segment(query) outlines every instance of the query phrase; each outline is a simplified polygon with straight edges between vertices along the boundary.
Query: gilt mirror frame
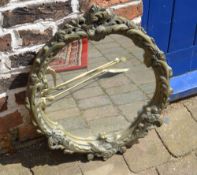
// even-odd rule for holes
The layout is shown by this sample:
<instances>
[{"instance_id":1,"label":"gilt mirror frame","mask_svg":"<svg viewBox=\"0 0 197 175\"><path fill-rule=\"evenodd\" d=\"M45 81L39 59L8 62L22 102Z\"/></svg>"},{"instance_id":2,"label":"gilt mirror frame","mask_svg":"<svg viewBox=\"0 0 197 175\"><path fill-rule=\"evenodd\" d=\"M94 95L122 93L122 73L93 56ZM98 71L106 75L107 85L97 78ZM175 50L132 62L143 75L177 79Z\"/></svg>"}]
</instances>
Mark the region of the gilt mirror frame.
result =
<instances>
[{"instance_id":1,"label":"gilt mirror frame","mask_svg":"<svg viewBox=\"0 0 197 175\"><path fill-rule=\"evenodd\" d=\"M92 6L89 11L82 16L64 23L62 28L58 30L54 37L39 51L35 59L29 78L26 102L27 102L27 106L33 119L33 124L38 127L38 131L44 134L48 139L48 144L51 149L62 149L66 153L86 153L88 158L93 160L94 156L103 158L104 160L117 153L124 153L127 147L133 145L138 139L143 137L147 134L149 129L155 126L160 126L162 123L161 112L167 105L169 96L172 91L169 84L169 79L173 72L166 62L165 55L156 45L153 39L147 35L143 28L124 18L116 15L107 10L96 6ZM144 51L144 63L147 67L151 67L154 72L156 83L156 88L152 99L145 105L142 108L138 113L136 117L129 127L124 130L107 134L105 133L98 133L98 135L86 138L75 136L68 132L59 124L49 119L44 111L46 107L46 101L47 99L42 96L42 92L48 88L49 88L45 74L49 71L49 63L54 60L54 58L60 50L73 41L85 38L95 41L99 41L111 34L118 34L127 37L133 41L135 45L143 49Z\"/></svg>"}]
</instances>

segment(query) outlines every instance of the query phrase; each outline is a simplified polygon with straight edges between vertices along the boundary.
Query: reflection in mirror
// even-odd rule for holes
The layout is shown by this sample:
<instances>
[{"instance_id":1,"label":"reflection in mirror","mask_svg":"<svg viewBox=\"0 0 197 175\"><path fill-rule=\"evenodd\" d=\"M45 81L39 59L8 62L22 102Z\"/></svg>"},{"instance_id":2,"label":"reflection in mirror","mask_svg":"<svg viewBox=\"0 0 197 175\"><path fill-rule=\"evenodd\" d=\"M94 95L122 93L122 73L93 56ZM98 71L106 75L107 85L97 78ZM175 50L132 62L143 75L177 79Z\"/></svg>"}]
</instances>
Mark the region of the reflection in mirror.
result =
<instances>
[{"instance_id":1,"label":"reflection in mirror","mask_svg":"<svg viewBox=\"0 0 197 175\"><path fill-rule=\"evenodd\" d=\"M134 120L137 116L137 112L141 109L143 105L147 103L153 96L155 88L155 79L154 74L151 68L146 68L143 62L143 55L144 51L133 44L129 38L119 35L110 35L103 40L98 42L92 41L88 41L88 64L86 68L74 70L65 71L57 73L57 85L54 89L54 84L52 76L48 74L47 76L49 87L52 89L46 93L48 97L54 96L54 100L47 107L45 112L51 120L56 121L64 127L66 131L78 136L84 137L122 130L127 128ZM79 58L71 62L67 62L67 66L70 64L76 64L80 65L79 53L81 53L81 48L78 47L76 58ZM67 58L66 54L70 53L69 48L64 48L58 56L65 59ZM76 42L81 43L81 40Z\"/></svg>"}]
</instances>

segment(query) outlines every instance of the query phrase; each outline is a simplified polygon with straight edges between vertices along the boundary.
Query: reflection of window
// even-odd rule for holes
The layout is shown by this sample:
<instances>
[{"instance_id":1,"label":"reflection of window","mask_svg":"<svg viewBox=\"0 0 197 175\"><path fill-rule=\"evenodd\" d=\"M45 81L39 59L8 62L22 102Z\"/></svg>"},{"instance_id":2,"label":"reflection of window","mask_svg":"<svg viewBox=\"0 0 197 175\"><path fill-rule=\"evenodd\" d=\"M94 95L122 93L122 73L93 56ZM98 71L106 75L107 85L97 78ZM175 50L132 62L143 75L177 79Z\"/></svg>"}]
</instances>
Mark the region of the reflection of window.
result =
<instances>
[{"instance_id":1,"label":"reflection of window","mask_svg":"<svg viewBox=\"0 0 197 175\"><path fill-rule=\"evenodd\" d=\"M79 40L77 40L71 43L66 47L65 47L55 56L55 60L49 65L58 72L68 70L78 69L82 68L87 67L88 45L88 41L85 37L85 39Z\"/></svg>"}]
</instances>

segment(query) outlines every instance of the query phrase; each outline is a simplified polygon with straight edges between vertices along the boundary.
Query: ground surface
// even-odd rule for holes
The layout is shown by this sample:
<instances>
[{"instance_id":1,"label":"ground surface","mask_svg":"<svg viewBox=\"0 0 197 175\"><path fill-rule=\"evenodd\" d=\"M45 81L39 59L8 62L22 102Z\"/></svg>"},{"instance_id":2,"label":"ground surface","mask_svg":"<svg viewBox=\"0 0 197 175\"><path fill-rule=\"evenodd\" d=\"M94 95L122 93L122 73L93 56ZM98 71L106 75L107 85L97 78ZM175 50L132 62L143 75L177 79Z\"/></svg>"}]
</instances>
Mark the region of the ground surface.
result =
<instances>
[{"instance_id":1,"label":"ground surface","mask_svg":"<svg viewBox=\"0 0 197 175\"><path fill-rule=\"evenodd\" d=\"M160 128L152 129L146 137L142 139L135 145L122 155L116 155L106 161L98 160L87 162L85 155L65 155L60 151L52 151L48 149L47 140L41 138L35 144L23 149L12 155L4 156L0 157L0 175L26 175L30 174L39 175L66 175L127 175L197 175L197 97L193 97L169 105L162 115L164 123ZM67 98L61 103L52 107L48 111L52 119L60 121L65 128L76 134L86 135L101 132L107 128L112 131L126 127L132 120L143 103L151 97L154 89L154 80L151 71L147 71L142 65L142 51L136 48L133 51L127 41L117 36L109 38L99 45L93 42L90 47L90 67L94 67L105 63L116 56L125 56L132 58L126 66L132 69L126 74L122 74L109 79L99 79L95 82L90 83L84 86L84 90L69 92ZM60 83L69 78L68 74L63 73L58 75L58 82ZM70 76L73 76L71 72ZM65 110L67 115L65 116Z\"/></svg>"}]
</instances>

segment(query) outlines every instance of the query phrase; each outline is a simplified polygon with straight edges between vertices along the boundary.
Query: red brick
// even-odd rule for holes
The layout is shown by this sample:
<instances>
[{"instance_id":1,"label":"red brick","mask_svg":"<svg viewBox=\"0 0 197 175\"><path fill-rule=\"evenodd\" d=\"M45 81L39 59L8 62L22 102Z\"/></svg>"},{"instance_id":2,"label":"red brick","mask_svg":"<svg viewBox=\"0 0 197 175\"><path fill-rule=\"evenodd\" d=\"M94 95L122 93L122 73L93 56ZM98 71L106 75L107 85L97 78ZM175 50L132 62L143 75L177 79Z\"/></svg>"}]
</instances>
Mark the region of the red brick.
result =
<instances>
[{"instance_id":1,"label":"red brick","mask_svg":"<svg viewBox=\"0 0 197 175\"><path fill-rule=\"evenodd\" d=\"M0 112L2 112L6 110L7 110L7 104L8 96L1 98L0 99Z\"/></svg>"},{"instance_id":2,"label":"red brick","mask_svg":"<svg viewBox=\"0 0 197 175\"><path fill-rule=\"evenodd\" d=\"M5 116L0 118L0 133L4 133L8 132L11 128L17 127L18 125L22 124L23 120L22 117L18 111L16 111L14 112L9 114Z\"/></svg>"},{"instance_id":3,"label":"red brick","mask_svg":"<svg viewBox=\"0 0 197 175\"><path fill-rule=\"evenodd\" d=\"M2 79L0 82L0 93L6 92L9 89L14 89L22 87L25 87L26 86L28 81L29 73L22 73L18 74L14 74L10 76L12 77L6 79Z\"/></svg>"},{"instance_id":4,"label":"red brick","mask_svg":"<svg viewBox=\"0 0 197 175\"><path fill-rule=\"evenodd\" d=\"M11 62L11 66L12 68L16 68L20 66L27 66L32 65L34 60L36 56L36 52L33 52L29 51L31 52L26 52L21 54L11 55L9 58Z\"/></svg>"},{"instance_id":5,"label":"red brick","mask_svg":"<svg viewBox=\"0 0 197 175\"><path fill-rule=\"evenodd\" d=\"M5 151L7 154L7 152L11 153L14 152L14 148L13 148L11 135L8 133L1 133L0 136L0 149L1 151Z\"/></svg>"},{"instance_id":6,"label":"red brick","mask_svg":"<svg viewBox=\"0 0 197 175\"><path fill-rule=\"evenodd\" d=\"M123 3L125 3L133 0L82 0L81 2L81 6L82 10L87 10L91 5L95 4L102 7L107 7L118 4Z\"/></svg>"},{"instance_id":7,"label":"red brick","mask_svg":"<svg viewBox=\"0 0 197 175\"><path fill-rule=\"evenodd\" d=\"M10 0L1 0L0 2L0 6L6 5L9 1Z\"/></svg>"},{"instance_id":8,"label":"red brick","mask_svg":"<svg viewBox=\"0 0 197 175\"><path fill-rule=\"evenodd\" d=\"M66 16L72 12L71 6L70 5L70 1L66 1L66 2L46 3L41 4L43 5L34 5L26 7L21 8L17 8L11 11L9 11L9 10L3 13L4 16L3 27L7 28L18 24L29 23L33 22L39 19L47 19L51 18L55 20L57 20Z\"/></svg>"},{"instance_id":9,"label":"red brick","mask_svg":"<svg viewBox=\"0 0 197 175\"><path fill-rule=\"evenodd\" d=\"M25 104L26 91L23 91L15 94L15 99L17 104Z\"/></svg>"},{"instance_id":10,"label":"red brick","mask_svg":"<svg viewBox=\"0 0 197 175\"><path fill-rule=\"evenodd\" d=\"M46 29L45 31L41 32L37 30L23 30L19 31L19 34L22 39L23 43L22 41L22 46L28 46L38 44L43 44L45 43L52 38L52 29L50 28Z\"/></svg>"},{"instance_id":11,"label":"red brick","mask_svg":"<svg viewBox=\"0 0 197 175\"><path fill-rule=\"evenodd\" d=\"M131 5L126 7L114 10L114 13L118 15L122 16L128 19L132 19L134 18L142 15L142 5L141 3L136 5Z\"/></svg>"},{"instance_id":12,"label":"red brick","mask_svg":"<svg viewBox=\"0 0 197 175\"><path fill-rule=\"evenodd\" d=\"M130 5L125 7L114 10L114 14L115 13L118 15L125 17L129 19L132 19L138 16L141 16L142 14L143 9L142 7L142 3L141 3L134 5ZM111 0L113 1L105 0L83 0L85 1L81 1L81 9L85 11L92 5L95 4L102 7L110 7L110 6L119 4L134 1L132 0Z\"/></svg>"},{"instance_id":13,"label":"red brick","mask_svg":"<svg viewBox=\"0 0 197 175\"><path fill-rule=\"evenodd\" d=\"M28 125L24 125L18 128L19 134L19 141L23 141L35 138L40 136L36 131L35 125L34 127L32 124L26 124Z\"/></svg>"},{"instance_id":14,"label":"red brick","mask_svg":"<svg viewBox=\"0 0 197 175\"><path fill-rule=\"evenodd\" d=\"M11 35L10 34L6 34L6 35L0 37L0 47L1 45L0 50L1 52L10 51L11 49Z\"/></svg>"}]
</instances>

